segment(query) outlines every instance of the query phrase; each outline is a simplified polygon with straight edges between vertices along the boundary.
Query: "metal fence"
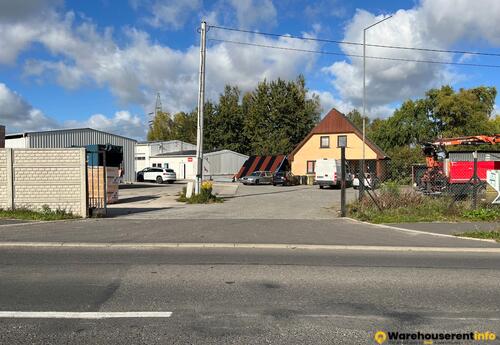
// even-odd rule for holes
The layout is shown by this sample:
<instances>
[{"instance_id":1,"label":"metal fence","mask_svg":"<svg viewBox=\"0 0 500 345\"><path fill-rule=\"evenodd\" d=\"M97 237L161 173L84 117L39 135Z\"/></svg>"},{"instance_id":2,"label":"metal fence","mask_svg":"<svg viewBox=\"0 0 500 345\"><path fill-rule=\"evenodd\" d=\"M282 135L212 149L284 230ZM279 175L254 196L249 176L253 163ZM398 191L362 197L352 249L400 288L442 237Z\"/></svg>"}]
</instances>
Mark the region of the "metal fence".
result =
<instances>
[{"instance_id":1,"label":"metal fence","mask_svg":"<svg viewBox=\"0 0 500 345\"><path fill-rule=\"evenodd\" d=\"M454 212L458 208L462 210L474 210L488 208L500 208L500 199L499 195L500 183L500 161L492 160L485 160L485 158L471 152L470 157L457 159L450 158L441 166L430 168L424 165L408 165L396 164L390 161L385 161L379 169L368 170L363 174L358 170L356 174L359 188L359 202L367 207L375 207L381 210L391 208L402 208L429 207L429 212L433 212L433 208L437 207Z\"/></svg>"}]
</instances>

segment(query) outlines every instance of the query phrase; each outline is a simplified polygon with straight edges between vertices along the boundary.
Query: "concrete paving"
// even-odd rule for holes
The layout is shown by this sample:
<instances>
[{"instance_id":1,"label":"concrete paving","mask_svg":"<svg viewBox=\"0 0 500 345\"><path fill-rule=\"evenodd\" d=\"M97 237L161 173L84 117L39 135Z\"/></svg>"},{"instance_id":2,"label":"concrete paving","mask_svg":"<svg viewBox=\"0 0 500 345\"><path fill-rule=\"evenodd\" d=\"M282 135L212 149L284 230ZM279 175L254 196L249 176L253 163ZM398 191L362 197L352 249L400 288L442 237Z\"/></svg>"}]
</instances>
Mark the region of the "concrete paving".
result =
<instances>
[{"instance_id":1,"label":"concrete paving","mask_svg":"<svg viewBox=\"0 0 500 345\"><path fill-rule=\"evenodd\" d=\"M475 240L401 230L337 218L326 220L292 219L173 219L138 219L116 218L114 219L93 219L77 221L46 223L0 227L0 242L52 242L115 243L245 243L268 244L312 244L380 246L432 247L465 247L478 248L482 247L499 248L500 244Z\"/></svg>"},{"instance_id":2,"label":"concrete paving","mask_svg":"<svg viewBox=\"0 0 500 345\"><path fill-rule=\"evenodd\" d=\"M168 311L173 313L169 318L136 318L93 320L71 319L24 319L2 318L0 322L0 343L9 344L260 344L374 344L373 336L376 331L450 332L490 331L500 335L500 255L445 254L368 252L364 253L298 251L294 252L221 250L202 251L182 250L138 251L80 250L56 249L44 250L0 249L0 310L5 311L60 311L105 313L109 312Z\"/></svg>"},{"instance_id":3,"label":"concrete paving","mask_svg":"<svg viewBox=\"0 0 500 345\"><path fill-rule=\"evenodd\" d=\"M120 191L120 202L115 205L110 205L108 212L109 216L132 219L332 219L338 216L340 201L340 190L326 189L321 190L316 186L291 186L287 187L263 185L255 186L246 186L236 183L214 183L214 191L226 199L224 203L203 205L192 205L176 202L177 195L181 190L183 185L177 183L173 185L160 185L142 184L135 188ZM348 200L354 200L356 192L350 187L347 191ZM145 186L144 190L139 186Z\"/></svg>"}]
</instances>

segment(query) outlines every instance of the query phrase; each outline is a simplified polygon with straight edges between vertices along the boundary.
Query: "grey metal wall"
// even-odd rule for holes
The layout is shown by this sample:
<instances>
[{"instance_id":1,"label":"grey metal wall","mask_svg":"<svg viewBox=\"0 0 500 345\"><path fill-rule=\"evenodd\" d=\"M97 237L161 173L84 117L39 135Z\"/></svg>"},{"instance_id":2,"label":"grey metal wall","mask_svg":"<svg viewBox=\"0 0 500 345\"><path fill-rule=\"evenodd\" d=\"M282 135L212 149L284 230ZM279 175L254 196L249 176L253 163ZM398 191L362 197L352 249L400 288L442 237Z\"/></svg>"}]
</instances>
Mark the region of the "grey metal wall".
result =
<instances>
[{"instance_id":1,"label":"grey metal wall","mask_svg":"<svg viewBox=\"0 0 500 345\"><path fill-rule=\"evenodd\" d=\"M237 173L241 167L249 157L245 155L229 150L220 151L204 154L204 158L207 159L210 165L208 171L207 175L232 175Z\"/></svg>"},{"instance_id":2,"label":"grey metal wall","mask_svg":"<svg viewBox=\"0 0 500 345\"><path fill-rule=\"evenodd\" d=\"M30 148L65 148L75 146L75 147L97 144L110 144L124 147L123 148L124 181L129 182L135 181L135 140L91 129L74 129L70 130L63 130L28 133Z\"/></svg>"},{"instance_id":3,"label":"grey metal wall","mask_svg":"<svg viewBox=\"0 0 500 345\"><path fill-rule=\"evenodd\" d=\"M171 140L173 141L154 142L148 143L151 147L151 157L159 154L175 152L181 151L192 150L196 150L196 145L177 140Z\"/></svg>"},{"instance_id":4,"label":"grey metal wall","mask_svg":"<svg viewBox=\"0 0 500 345\"><path fill-rule=\"evenodd\" d=\"M450 151L449 154L449 158L451 162L466 161L472 161L474 160L473 156L473 152L456 152ZM478 161L500 161L500 151L496 152L478 152Z\"/></svg>"}]
</instances>

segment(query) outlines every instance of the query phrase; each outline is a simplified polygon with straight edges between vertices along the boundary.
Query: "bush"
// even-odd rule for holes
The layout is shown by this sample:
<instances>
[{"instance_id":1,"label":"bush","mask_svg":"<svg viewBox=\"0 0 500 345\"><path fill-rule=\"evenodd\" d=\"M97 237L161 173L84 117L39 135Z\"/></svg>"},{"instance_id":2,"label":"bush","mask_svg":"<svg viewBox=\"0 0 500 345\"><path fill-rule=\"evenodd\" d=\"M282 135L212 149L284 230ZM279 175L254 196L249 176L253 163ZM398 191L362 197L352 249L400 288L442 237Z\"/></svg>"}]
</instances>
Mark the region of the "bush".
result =
<instances>
[{"instance_id":1,"label":"bush","mask_svg":"<svg viewBox=\"0 0 500 345\"><path fill-rule=\"evenodd\" d=\"M401 188L392 183L386 183L375 195L376 204L367 194L362 201L357 201L348 205L348 211L349 215L360 220L378 223L412 222L429 221L440 221L455 219L460 213L458 209L459 204L450 208L451 201L447 198L434 198L425 196L411 189L405 188Z\"/></svg>"},{"instance_id":2,"label":"bush","mask_svg":"<svg viewBox=\"0 0 500 345\"><path fill-rule=\"evenodd\" d=\"M183 187L182 191L177 201L181 202L185 202L189 204L203 204L212 203L223 202L223 199L218 197L213 194L213 182L209 181L202 182L200 193L197 195L194 194L189 198L186 197L186 191L187 191L186 187Z\"/></svg>"}]
</instances>

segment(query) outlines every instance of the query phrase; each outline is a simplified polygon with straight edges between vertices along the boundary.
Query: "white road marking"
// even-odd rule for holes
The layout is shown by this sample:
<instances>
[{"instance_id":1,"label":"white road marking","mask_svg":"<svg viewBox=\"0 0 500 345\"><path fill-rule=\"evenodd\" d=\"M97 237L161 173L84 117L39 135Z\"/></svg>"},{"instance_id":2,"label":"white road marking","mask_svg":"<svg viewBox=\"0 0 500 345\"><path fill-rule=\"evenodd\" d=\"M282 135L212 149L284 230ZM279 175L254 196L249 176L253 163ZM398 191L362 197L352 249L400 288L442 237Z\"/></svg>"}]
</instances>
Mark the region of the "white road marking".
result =
<instances>
[{"instance_id":1,"label":"white road marking","mask_svg":"<svg viewBox=\"0 0 500 345\"><path fill-rule=\"evenodd\" d=\"M302 244L279 244L245 243L123 243L61 242L0 242L0 247L43 248L86 248L127 249L168 249L172 248L195 249L199 248L208 249L279 249L289 250L291 249L306 250L345 250L368 251L412 252L456 252L479 253L500 253L500 246L494 247L430 247L408 246L386 246L364 245L324 245Z\"/></svg>"},{"instance_id":2,"label":"white road marking","mask_svg":"<svg viewBox=\"0 0 500 345\"><path fill-rule=\"evenodd\" d=\"M458 239L473 241L480 241L485 242L496 243L496 241L491 239L485 239L468 237L451 235L425 231L408 229L390 225L382 224L378 224L362 221L348 217L343 218L354 222L360 223L380 228L389 229L414 235L414 236L419 235L427 235L439 237Z\"/></svg>"},{"instance_id":3,"label":"white road marking","mask_svg":"<svg viewBox=\"0 0 500 345\"><path fill-rule=\"evenodd\" d=\"M65 312L43 311L0 311L0 318L19 318L23 319L26 318L33 319L31 318L40 319L96 319L119 318L170 318L173 312Z\"/></svg>"}]
</instances>

